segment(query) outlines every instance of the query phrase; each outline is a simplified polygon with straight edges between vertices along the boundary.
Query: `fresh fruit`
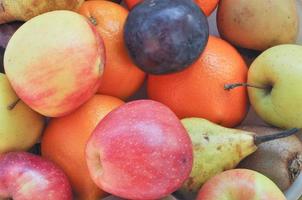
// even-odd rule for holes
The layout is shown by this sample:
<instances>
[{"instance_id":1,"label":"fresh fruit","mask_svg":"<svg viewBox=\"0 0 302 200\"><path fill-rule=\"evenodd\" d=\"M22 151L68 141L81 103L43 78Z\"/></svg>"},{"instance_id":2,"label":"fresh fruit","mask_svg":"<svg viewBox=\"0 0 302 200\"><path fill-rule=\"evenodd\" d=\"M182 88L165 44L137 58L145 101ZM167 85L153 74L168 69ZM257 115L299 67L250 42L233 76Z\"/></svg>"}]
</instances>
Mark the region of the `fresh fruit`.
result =
<instances>
[{"instance_id":1,"label":"fresh fruit","mask_svg":"<svg viewBox=\"0 0 302 200\"><path fill-rule=\"evenodd\" d=\"M74 112L64 117L52 119L51 120L44 133L41 144L42 156L48 158L62 168L68 177L78 200L97 200L104 196L104 194L94 183L91 179L89 173L86 163L85 152L85 146L92 132L101 119L113 109L123 104L123 101L113 97L102 95L96 95Z\"/></svg>"},{"instance_id":2,"label":"fresh fruit","mask_svg":"<svg viewBox=\"0 0 302 200\"><path fill-rule=\"evenodd\" d=\"M143 70L148 73L155 74L164 74L179 71L184 69L194 62L199 56L204 49L208 39L208 25L206 17L195 3L191 1L175 0L146 0L139 4L130 12L125 25L125 41L130 55L136 64Z\"/></svg>"},{"instance_id":3,"label":"fresh fruit","mask_svg":"<svg viewBox=\"0 0 302 200\"><path fill-rule=\"evenodd\" d=\"M197 200L223 200L221 199L230 200L286 200L285 196L275 184L275 183L268 178L261 174L257 172L251 170L243 169L234 169L232 170L226 171L216 176L211 179L203 186L198 195Z\"/></svg>"},{"instance_id":4,"label":"fresh fruit","mask_svg":"<svg viewBox=\"0 0 302 200\"><path fill-rule=\"evenodd\" d=\"M0 72L0 154L11 151L16 151L27 150L35 144L42 133L42 130L44 126L44 120L42 116L32 110L26 105L22 101L18 101L18 98L13 90L10 85L5 75Z\"/></svg>"},{"instance_id":5,"label":"fresh fruit","mask_svg":"<svg viewBox=\"0 0 302 200\"><path fill-rule=\"evenodd\" d=\"M183 183L188 176L192 168L192 144L186 131L174 113L168 108L162 104L151 100L140 100L130 102L109 113L98 125L94 131L87 144L86 151L86 157L89 170L93 180L102 189L112 194L128 199L158 199L166 196L178 189Z\"/></svg>"},{"instance_id":6,"label":"fresh fruit","mask_svg":"<svg viewBox=\"0 0 302 200\"><path fill-rule=\"evenodd\" d=\"M250 101L257 114L266 122L277 127L283 128L302 127L302 117L300 114L302 111L302 92L301 87L302 81L301 77L302 73L302 46L289 44L287 45L281 45L273 47L267 50L255 59L250 68L248 74L248 83L241 83L229 84L226 86L230 89L241 86L248 86L248 92Z\"/></svg>"},{"instance_id":7,"label":"fresh fruit","mask_svg":"<svg viewBox=\"0 0 302 200\"><path fill-rule=\"evenodd\" d=\"M296 5L296 0L290 0L286 1L282 0L254 0L250 1L242 0L221 0L219 3L217 15L217 23L219 32L222 37L237 46L257 50L264 50L270 47L280 44L295 43L298 33L298 17Z\"/></svg>"},{"instance_id":8,"label":"fresh fruit","mask_svg":"<svg viewBox=\"0 0 302 200\"><path fill-rule=\"evenodd\" d=\"M205 14L207 16L209 16L215 9L219 1L220 0L195 0L195 2L202 10ZM140 2L142 1L140 0L125 0L126 5L127 3L128 8L132 9L134 6Z\"/></svg>"},{"instance_id":9,"label":"fresh fruit","mask_svg":"<svg viewBox=\"0 0 302 200\"><path fill-rule=\"evenodd\" d=\"M276 141L272 141L259 145L258 149L256 152L249 156L239 163L238 168L244 168L254 170L263 174L272 180L283 191L289 188L296 179L300 173L302 169L302 145L301 141L294 135L289 137L280 139ZM251 131L257 133L257 135L266 135L271 134L282 130L263 126L241 126L237 128L239 128L247 131Z\"/></svg>"},{"instance_id":10,"label":"fresh fruit","mask_svg":"<svg viewBox=\"0 0 302 200\"><path fill-rule=\"evenodd\" d=\"M69 11L52 11L38 16L25 23L15 33L12 37L7 46L4 58L4 65L6 73L15 91L22 100L34 110L44 115L51 117L56 117L64 115L74 110L93 96L99 86L101 76L103 71L104 59L104 47L101 39L99 35L92 24L82 16L76 13Z\"/></svg>"},{"instance_id":11,"label":"fresh fruit","mask_svg":"<svg viewBox=\"0 0 302 200\"><path fill-rule=\"evenodd\" d=\"M83 4L78 11L92 22L104 40L106 55L106 61L104 71L98 93L110 95L125 99L132 95L141 85L144 81L145 75L141 70L134 65L127 52L123 36L124 25L129 12L121 6L109 1L90 1Z\"/></svg>"},{"instance_id":12,"label":"fresh fruit","mask_svg":"<svg viewBox=\"0 0 302 200\"><path fill-rule=\"evenodd\" d=\"M4 73L3 59L5 50L8 42L11 37L14 33L22 24L21 22L13 22L11 23L5 24L1 24L0 27L0 73Z\"/></svg>"},{"instance_id":13,"label":"fresh fruit","mask_svg":"<svg viewBox=\"0 0 302 200\"><path fill-rule=\"evenodd\" d=\"M40 14L55 10L74 10L78 8L82 3L85 0L30 0L1 0L0 19L0 24L2 24L13 21L26 21Z\"/></svg>"},{"instance_id":14,"label":"fresh fruit","mask_svg":"<svg viewBox=\"0 0 302 200\"><path fill-rule=\"evenodd\" d=\"M247 91L243 88L238 88L229 92L224 90L224 84L231 82L235 82L246 81L247 75L247 68L240 54L230 45L226 42L216 37L210 36L207 46L204 52L196 62L189 68L181 72L173 74L158 76L150 75L148 79L148 96L152 99L161 102L169 107L174 111L179 118L192 117L202 117L224 126L231 127L235 126L243 120L247 111Z\"/></svg>"},{"instance_id":15,"label":"fresh fruit","mask_svg":"<svg viewBox=\"0 0 302 200\"><path fill-rule=\"evenodd\" d=\"M41 157L28 153L24 152L13 152L5 154L0 154L0 199L29 200L35 199L36 200L71 200L72 196L71 187L66 176L59 168L49 161L41 158Z\"/></svg>"},{"instance_id":16,"label":"fresh fruit","mask_svg":"<svg viewBox=\"0 0 302 200\"><path fill-rule=\"evenodd\" d=\"M212 177L226 170L231 169L236 167L242 159L256 151L259 144L275 139L288 136L298 131L298 129L293 129L279 133L264 136L256 135L255 133L241 130L227 128L223 127L201 118L187 118L182 120L182 123L186 129L190 136L193 144L194 158L193 168L189 177L182 187L180 191L185 197L197 193L201 186Z\"/></svg>"},{"instance_id":17,"label":"fresh fruit","mask_svg":"<svg viewBox=\"0 0 302 200\"><path fill-rule=\"evenodd\" d=\"M210 16L211 14L216 8L219 1L220 0L195 0L195 4L196 2L198 6L199 5L200 8L202 9L206 16Z\"/></svg>"}]
</instances>

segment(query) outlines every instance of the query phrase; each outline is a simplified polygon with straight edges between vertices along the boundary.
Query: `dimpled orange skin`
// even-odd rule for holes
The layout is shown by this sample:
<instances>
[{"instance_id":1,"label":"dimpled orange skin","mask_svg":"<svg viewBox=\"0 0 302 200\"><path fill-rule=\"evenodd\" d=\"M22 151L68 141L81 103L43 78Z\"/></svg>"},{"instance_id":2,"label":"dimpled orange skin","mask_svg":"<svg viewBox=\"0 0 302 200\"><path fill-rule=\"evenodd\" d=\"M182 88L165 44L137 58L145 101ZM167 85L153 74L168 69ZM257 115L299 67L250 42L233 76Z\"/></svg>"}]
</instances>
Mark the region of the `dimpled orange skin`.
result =
<instances>
[{"instance_id":1,"label":"dimpled orange skin","mask_svg":"<svg viewBox=\"0 0 302 200\"><path fill-rule=\"evenodd\" d=\"M209 16L215 9L216 8L219 1L220 0L195 0L196 4L202 9L206 16ZM126 3L129 9L131 9L137 4L142 1L140 0L125 0Z\"/></svg>"},{"instance_id":2,"label":"dimpled orange skin","mask_svg":"<svg viewBox=\"0 0 302 200\"><path fill-rule=\"evenodd\" d=\"M105 192L101 191L94 183L91 178L86 163L85 149L86 143L95 127L103 117L111 111L124 103L122 100L114 97L103 95L96 95L87 102L76 111L64 117L58 118L54 118L51 120L44 133L41 144L42 156L48 158L62 168L69 179L76 196L76 200L98 200L105 196Z\"/></svg>"},{"instance_id":3,"label":"dimpled orange skin","mask_svg":"<svg viewBox=\"0 0 302 200\"><path fill-rule=\"evenodd\" d=\"M114 96L122 99L126 99L138 90L138 89L142 84L145 78L145 73L135 66L128 54L124 43L123 32L123 28L128 15L128 11L120 5L109 1L100 0L98 1L88 1L83 3L77 12L89 19L93 22L97 30L103 38L105 46L106 58L104 73L102 77L98 93Z\"/></svg>"},{"instance_id":4,"label":"dimpled orange skin","mask_svg":"<svg viewBox=\"0 0 302 200\"><path fill-rule=\"evenodd\" d=\"M243 59L233 46L222 39L210 36L205 50L198 60L191 66L182 72L166 75L156 76L151 74L148 78L147 86L148 96L152 99L161 102L169 107L174 111L179 118L192 117L199 117L207 119L215 123L228 127L233 127L239 124L244 118L246 114L248 105L247 90L243 87L238 87L230 91L224 90L224 84L246 82L247 78L247 67Z\"/></svg>"}]
</instances>

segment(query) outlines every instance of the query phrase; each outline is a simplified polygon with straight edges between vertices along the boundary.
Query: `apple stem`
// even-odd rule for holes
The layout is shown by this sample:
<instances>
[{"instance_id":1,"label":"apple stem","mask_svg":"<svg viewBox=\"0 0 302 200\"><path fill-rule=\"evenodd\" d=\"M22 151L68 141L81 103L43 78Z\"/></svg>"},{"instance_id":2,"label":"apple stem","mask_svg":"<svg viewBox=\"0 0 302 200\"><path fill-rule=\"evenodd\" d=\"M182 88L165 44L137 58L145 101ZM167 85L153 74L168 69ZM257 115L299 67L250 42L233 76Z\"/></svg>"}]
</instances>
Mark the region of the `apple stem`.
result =
<instances>
[{"instance_id":1,"label":"apple stem","mask_svg":"<svg viewBox=\"0 0 302 200\"><path fill-rule=\"evenodd\" d=\"M7 107L8 110L13 110L20 100L20 98L18 98L18 99L9 105Z\"/></svg>"},{"instance_id":2,"label":"apple stem","mask_svg":"<svg viewBox=\"0 0 302 200\"><path fill-rule=\"evenodd\" d=\"M234 83L230 84L226 84L224 85L224 89L229 91L237 87L251 87L259 89L266 89L266 88L250 84L246 83Z\"/></svg>"},{"instance_id":3,"label":"apple stem","mask_svg":"<svg viewBox=\"0 0 302 200\"><path fill-rule=\"evenodd\" d=\"M296 128L292 128L292 129L287 130L277 133L269 135L259 136L258 135L254 136L254 142L257 147L259 144L267 142L273 140L286 137L293 135L299 131L301 129Z\"/></svg>"},{"instance_id":4,"label":"apple stem","mask_svg":"<svg viewBox=\"0 0 302 200\"><path fill-rule=\"evenodd\" d=\"M95 17L91 16L90 15L89 20L94 26L97 26L97 21Z\"/></svg>"}]
</instances>

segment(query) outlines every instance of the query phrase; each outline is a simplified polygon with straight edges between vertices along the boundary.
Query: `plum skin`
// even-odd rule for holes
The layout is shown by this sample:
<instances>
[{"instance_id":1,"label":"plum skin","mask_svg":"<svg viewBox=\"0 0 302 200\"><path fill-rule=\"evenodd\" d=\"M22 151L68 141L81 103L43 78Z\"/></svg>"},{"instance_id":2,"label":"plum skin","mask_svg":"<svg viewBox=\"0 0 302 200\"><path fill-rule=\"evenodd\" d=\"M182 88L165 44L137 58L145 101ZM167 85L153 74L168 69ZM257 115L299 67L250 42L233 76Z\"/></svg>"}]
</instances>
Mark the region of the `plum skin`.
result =
<instances>
[{"instance_id":1,"label":"plum skin","mask_svg":"<svg viewBox=\"0 0 302 200\"><path fill-rule=\"evenodd\" d=\"M141 68L144 71L151 74L166 74L176 72L184 69L189 66L200 56L206 45L209 35L209 31L207 19L201 9L191 0L146 0L133 8L131 12L130 12L125 25L124 32L126 46L131 57L137 66Z\"/></svg>"}]
</instances>

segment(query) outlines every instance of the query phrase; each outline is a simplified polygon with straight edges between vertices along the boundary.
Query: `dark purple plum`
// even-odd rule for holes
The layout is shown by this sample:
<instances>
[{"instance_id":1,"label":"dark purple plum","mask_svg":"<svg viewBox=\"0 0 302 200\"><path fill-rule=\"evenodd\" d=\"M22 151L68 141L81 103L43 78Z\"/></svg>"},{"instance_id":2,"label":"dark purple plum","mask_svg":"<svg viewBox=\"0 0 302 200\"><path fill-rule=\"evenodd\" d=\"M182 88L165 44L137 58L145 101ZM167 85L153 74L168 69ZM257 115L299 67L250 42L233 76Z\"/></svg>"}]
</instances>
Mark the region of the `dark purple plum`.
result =
<instances>
[{"instance_id":1,"label":"dark purple plum","mask_svg":"<svg viewBox=\"0 0 302 200\"><path fill-rule=\"evenodd\" d=\"M176 72L184 69L194 62L200 55L204 49L208 40L209 32L207 18L199 7L191 0L146 0L133 8L130 12L125 25L124 34L126 46L131 57L138 67L140 67L145 72L153 74L166 74Z\"/></svg>"},{"instance_id":2,"label":"dark purple plum","mask_svg":"<svg viewBox=\"0 0 302 200\"><path fill-rule=\"evenodd\" d=\"M22 24L22 22L10 22L12 23L2 24L0 26L0 72L3 73L4 73L3 59L5 50L9 40L10 40L11 37L15 32Z\"/></svg>"}]
</instances>

